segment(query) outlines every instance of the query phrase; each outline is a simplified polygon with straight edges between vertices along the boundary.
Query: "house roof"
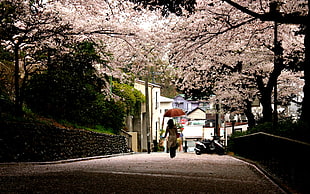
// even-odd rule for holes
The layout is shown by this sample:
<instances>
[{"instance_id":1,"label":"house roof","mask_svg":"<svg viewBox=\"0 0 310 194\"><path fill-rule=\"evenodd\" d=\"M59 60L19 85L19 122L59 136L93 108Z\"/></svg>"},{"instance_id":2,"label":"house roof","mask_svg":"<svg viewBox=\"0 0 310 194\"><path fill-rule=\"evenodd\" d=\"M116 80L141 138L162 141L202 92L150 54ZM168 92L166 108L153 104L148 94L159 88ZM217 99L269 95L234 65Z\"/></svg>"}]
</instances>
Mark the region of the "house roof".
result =
<instances>
[{"instance_id":1,"label":"house roof","mask_svg":"<svg viewBox=\"0 0 310 194\"><path fill-rule=\"evenodd\" d=\"M196 99L191 97L187 97L187 99L185 94L178 94L178 95L174 97L174 99L182 97L180 98L182 98L187 101L194 102L204 102L208 100L200 99Z\"/></svg>"},{"instance_id":2,"label":"house roof","mask_svg":"<svg viewBox=\"0 0 310 194\"><path fill-rule=\"evenodd\" d=\"M198 110L198 109L205 113L205 110L201 109L203 108L197 107L191 111L186 114L189 115L194 112Z\"/></svg>"},{"instance_id":3,"label":"house roof","mask_svg":"<svg viewBox=\"0 0 310 194\"><path fill-rule=\"evenodd\" d=\"M159 99L160 102L173 102L174 100L173 99L162 96L160 96Z\"/></svg>"}]
</instances>

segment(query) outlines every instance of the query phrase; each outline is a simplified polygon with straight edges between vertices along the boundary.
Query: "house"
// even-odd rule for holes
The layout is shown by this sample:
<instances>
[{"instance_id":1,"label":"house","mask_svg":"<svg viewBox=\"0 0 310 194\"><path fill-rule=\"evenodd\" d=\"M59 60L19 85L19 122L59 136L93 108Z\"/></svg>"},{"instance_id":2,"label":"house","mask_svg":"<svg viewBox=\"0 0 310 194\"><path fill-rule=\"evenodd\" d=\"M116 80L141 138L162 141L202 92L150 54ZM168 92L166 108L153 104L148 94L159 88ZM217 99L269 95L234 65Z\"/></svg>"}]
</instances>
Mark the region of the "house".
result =
<instances>
[{"instance_id":1,"label":"house","mask_svg":"<svg viewBox=\"0 0 310 194\"><path fill-rule=\"evenodd\" d=\"M160 112L162 115L168 110L173 108L173 104L174 100L173 99L161 96L160 97Z\"/></svg>"},{"instance_id":2,"label":"house","mask_svg":"<svg viewBox=\"0 0 310 194\"><path fill-rule=\"evenodd\" d=\"M184 94L180 94L175 97L174 96L173 108L179 108L185 111L185 112L189 112L190 111L194 108L198 106L197 104L193 103L192 102L185 99L185 95Z\"/></svg>"},{"instance_id":3,"label":"house","mask_svg":"<svg viewBox=\"0 0 310 194\"><path fill-rule=\"evenodd\" d=\"M174 101L173 99L161 96L160 97L160 122L161 120L160 125L160 129L165 129L166 127L167 120L165 120L165 118L163 116L166 111L173 108L173 101Z\"/></svg>"},{"instance_id":4,"label":"house","mask_svg":"<svg viewBox=\"0 0 310 194\"><path fill-rule=\"evenodd\" d=\"M141 112L132 117L128 118L126 122L129 133L137 137L137 150L135 151L143 152L148 150L148 143L153 144L159 138L160 120L160 90L161 86L152 83L148 83L149 103L149 118L150 122L148 127L147 124L146 117L146 103L143 103L141 107ZM146 85L144 81L140 80L136 80L134 86L138 90L144 95L146 94ZM149 142L147 141L149 137Z\"/></svg>"},{"instance_id":5,"label":"house","mask_svg":"<svg viewBox=\"0 0 310 194\"><path fill-rule=\"evenodd\" d=\"M205 120L206 118L206 114L205 110L201 109L203 108L197 107L191 111L187 113L187 119L192 120Z\"/></svg>"},{"instance_id":6,"label":"house","mask_svg":"<svg viewBox=\"0 0 310 194\"><path fill-rule=\"evenodd\" d=\"M185 98L185 96L184 94L180 94L176 96L175 96L173 100L174 100L173 104L173 108L179 108L185 111L185 112L189 112L197 108L198 107L205 111L211 109L212 109L212 104L211 104L206 100L197 100L190 98Z\"/></svg>"}]
</instances>

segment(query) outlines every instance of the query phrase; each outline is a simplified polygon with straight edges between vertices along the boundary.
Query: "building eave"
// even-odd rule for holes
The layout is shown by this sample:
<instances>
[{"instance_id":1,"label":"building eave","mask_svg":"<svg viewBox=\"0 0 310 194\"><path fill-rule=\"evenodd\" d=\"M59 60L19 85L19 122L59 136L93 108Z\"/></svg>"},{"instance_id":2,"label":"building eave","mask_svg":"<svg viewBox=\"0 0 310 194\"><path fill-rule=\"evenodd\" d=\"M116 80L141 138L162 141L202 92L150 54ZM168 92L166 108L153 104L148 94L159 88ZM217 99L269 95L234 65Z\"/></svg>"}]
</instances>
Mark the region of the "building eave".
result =
<instances>
[{"instance_id":1,"label":"building eave","mask_svg":"<svg viewBox=\"0 0 310 194\"><path fill-rule=\"evenodd\" d=\"M152 83L148 83L149 87L154 87L161 88L161 86L157 84ZM136 83L141 84L145 84L145 81L141 80L135 80Z\"/></svg>"}]
</instances>

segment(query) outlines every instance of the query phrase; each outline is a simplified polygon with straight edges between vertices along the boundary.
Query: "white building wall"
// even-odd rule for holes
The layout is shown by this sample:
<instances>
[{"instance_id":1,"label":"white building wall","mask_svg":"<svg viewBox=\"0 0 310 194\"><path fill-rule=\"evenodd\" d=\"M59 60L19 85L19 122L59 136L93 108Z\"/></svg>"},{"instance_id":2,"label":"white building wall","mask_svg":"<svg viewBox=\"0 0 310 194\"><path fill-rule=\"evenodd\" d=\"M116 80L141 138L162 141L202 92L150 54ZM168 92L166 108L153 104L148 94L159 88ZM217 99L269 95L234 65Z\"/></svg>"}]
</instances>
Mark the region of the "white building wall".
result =
<instances>
[{"instance_id":1,"label":"white building wall","mask_svg":"<svg viewBox=\"0 0 310 194\"><path fill-rule=\"evenodd\" d=\"M165 131L167 124L168 118L164 118L163 116L166 111L173 108L173 99L168 98L164 97L161 96L160 99L160 129L164 129Z\"/></svg>"},{"instance_id":2,"label":"white building wall","mask_svg":"<svg viewBox=\"0 0 310 194\"><path fill-rule=\"evenodd\" d=\"M149 83L148 87L149 97L149 106L150 114L149 112L150 123L150 127L149 125L150 130L150 134L151 140L150 138L151 143L155 140L159 138L160 126L160 86L155 84ZM147 131L145 124L143 124L141 129L142 133L141 134L141 150L145 150L147 145L147 136L146 129ZM140 80L136 80L134 86L137 90L141 91L142 94L145 95L145 82ZM144 102L142 105L142 109L141 114L144 115L146 114L146 105ZM142 115L142 123L145 123L145 116L143 117Z\"/></svg>"}]
</instances>

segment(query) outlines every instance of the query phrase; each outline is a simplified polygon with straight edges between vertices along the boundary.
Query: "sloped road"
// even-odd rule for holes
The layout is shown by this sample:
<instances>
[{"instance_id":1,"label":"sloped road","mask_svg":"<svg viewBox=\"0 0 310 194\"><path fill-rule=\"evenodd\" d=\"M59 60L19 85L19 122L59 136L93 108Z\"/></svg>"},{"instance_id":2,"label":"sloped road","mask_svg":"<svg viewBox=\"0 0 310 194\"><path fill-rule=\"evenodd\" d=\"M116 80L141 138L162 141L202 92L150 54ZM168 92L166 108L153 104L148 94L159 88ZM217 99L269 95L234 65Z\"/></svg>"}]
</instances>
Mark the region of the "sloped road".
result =
<instances>
[{"instance_id":1,"label":"sloped road","mask_svg":"<svg viewBox=\"0 0 310 194\"><path fill-rule=\"evenodd\" d=\"M109 193L283 193L283 191L255 168L249 164L229 156L207 155L202 155L198 156L190 153L178 153L176 158L170 159L168 154L164 153L153 153L151 154L137 154L68 163L43 165L22 163L18 164L0 164L0 193Z\"/></svg>"}]
</instances>

